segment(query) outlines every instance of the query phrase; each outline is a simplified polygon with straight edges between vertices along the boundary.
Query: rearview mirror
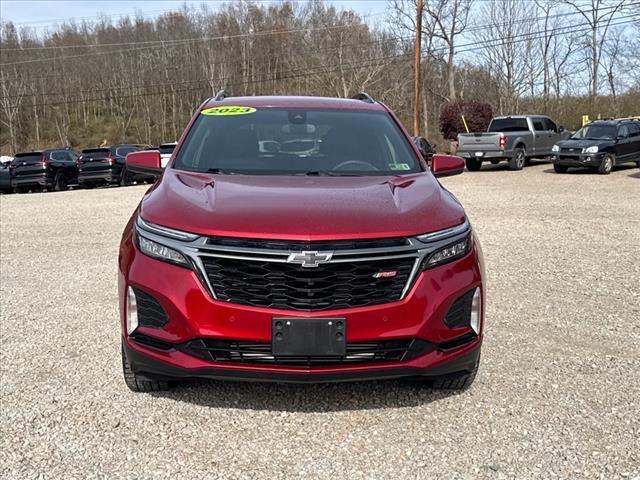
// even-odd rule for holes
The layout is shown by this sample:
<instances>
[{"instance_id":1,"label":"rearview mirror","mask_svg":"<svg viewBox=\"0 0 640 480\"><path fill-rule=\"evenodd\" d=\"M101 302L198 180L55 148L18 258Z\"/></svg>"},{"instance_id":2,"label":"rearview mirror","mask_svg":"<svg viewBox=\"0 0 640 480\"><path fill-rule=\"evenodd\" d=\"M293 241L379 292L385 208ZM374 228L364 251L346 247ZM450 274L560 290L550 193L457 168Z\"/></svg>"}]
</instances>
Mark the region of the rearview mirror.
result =
<instances>
[{"instance_id":1,"label":"rearview mirror","mask_svg":"<svg viewBox=\"0 0 640 480\"><path fill-rule=\"evenodd\" d=\"M127 170L133 173L149 174L158 176L161 175L164 169L161 164L161 158L159 150L144 150L142 151L132 152L127 155L125 161Z\"/></svg>"},{"instance_id":2,"label":"rearview mirror","mask_svg":"<svg viewBox=\"0 0 640 480\"><path fill-rule=\"evenodd\" d=\"M431 161L431 172L437 177L441 177L455 175L463 173L465 165L464 159L458 156L439 154L434 154Z\"/></svg>"}]
</instances>

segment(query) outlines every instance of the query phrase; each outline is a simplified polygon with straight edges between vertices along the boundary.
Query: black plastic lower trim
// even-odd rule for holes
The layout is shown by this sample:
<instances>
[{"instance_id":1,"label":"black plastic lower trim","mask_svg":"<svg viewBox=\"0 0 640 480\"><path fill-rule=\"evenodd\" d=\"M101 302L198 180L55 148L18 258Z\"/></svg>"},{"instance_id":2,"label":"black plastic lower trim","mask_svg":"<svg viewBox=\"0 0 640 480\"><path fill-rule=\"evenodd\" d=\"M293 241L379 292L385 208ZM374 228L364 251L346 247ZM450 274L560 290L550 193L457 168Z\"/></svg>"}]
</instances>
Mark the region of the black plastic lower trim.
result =
<instances>
[{"instance_id":1,"label":"black plastic lower trim","mask_svg":"<svg viewBox=\"0 0 640 480\"><path fill-rule=\"evenodd\" d=\"M142 376L153 379L174 380L193 378L201 378L223 380L306 383L346 382L351 381L388 379L408 377L429 377L438 376L461 372L471 372L479 361L481 345L442 365L428 369L424 369L412 367L402 367L378 368L356 372L352 371L325 373L304 372L296 373L257 369L247 370L226 369L222 367L210 367L194 370L177 367L158 361L131 348L123 341L124 351L133 371Z\"/></svg>"}]
</instances>

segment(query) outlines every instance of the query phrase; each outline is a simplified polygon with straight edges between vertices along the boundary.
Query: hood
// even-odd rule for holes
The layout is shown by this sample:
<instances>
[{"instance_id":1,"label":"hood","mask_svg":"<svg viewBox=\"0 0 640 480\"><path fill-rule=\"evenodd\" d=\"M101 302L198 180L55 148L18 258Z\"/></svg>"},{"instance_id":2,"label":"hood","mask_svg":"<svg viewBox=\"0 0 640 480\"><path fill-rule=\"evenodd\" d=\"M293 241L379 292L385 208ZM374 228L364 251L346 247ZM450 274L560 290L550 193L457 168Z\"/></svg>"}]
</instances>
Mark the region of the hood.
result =
<instances>
[{"instance_id":1,"label":"hood","mask_svg":"<svg viewBox=\"0 0 640 480\"><path fill-rule=\"evenodd\" d=\"M210 236L303 240L317 240L408 236L431 232L457 225L464 221L464 211L450 193L443 189L430 173L386 177L334 177L219 175L193 173L167 169L161 181L143 198L140 208L141 217L150 222L189 232Z\"/></svg>"},{"instance_id":2,"label":"hood","mask_svg":"<svg viewBox=\"0 0 640 480\"><path fill-rule=\"evenodd\" d=\"M614 140L606 140L600 139L596 140L590 139L566 139L557 143L558 146L562 148L568 148L581 149L593 146L607 146L612 144Z\"/></svg>"}]
</instances>

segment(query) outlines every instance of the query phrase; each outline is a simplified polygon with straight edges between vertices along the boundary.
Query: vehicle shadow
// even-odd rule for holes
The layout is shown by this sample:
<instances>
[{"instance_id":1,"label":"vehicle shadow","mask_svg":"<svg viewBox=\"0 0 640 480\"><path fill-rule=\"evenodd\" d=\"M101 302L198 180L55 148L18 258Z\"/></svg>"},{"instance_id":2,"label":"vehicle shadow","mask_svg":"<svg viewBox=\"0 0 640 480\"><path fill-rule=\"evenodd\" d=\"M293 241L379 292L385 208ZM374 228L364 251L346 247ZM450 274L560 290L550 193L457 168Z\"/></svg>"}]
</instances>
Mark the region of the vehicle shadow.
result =
<instances>
[{"instance_id":1,"label":"vehicle shadow","mask_svg":"<svg viewBox=\"0 0 640 480\"><path fill-rule=\"evenodd\" d=\"M630 175L628 176L632 178L636 178L640 179L640 171L636 172L638 173L634 173Z\"/></svg>"},{"instance_id":2,"label":"vehicle shadow","mask_svg":"<svg viewBox=\"0 0 640 480\"><path fill-rule=\"evenodd\" d=\"M504 161L497 164L492 164L488 162L483 162L481 169L477 171L473 171L465 170L466 173L470 173L472 174L489 172L504 171L511 172L508 162ZM525 165L524 170L530 167L549 163L549 161L544 159L531 159L527 165Z\"/></svg>"},{"instance_id":3,"label":"vehicle shadow","mask_svg":"<svg viewBox=\"0 0 640 480\"><path fill-rule=\"evenodd\" d=\"M598 175L597 170L592 168L586 167L574 167L576 168L571 168L566 172L561 174L557 174L553 168L543 170L543 173L549 173L557 175L583 175L585 174ZM621 165L614 167L611 173L615 174L618 172L623 172L637 168L635 165Z\"/></svg>"},{"instance_id":4,"label":"vehicle shadow","mask_svg":"<svg viewBox=\"0 0 640 480\"><path fill-rule=\"evenodd\" d=\"M172 391L154 392L149 395L181 402L185 402L211 408L229 408L283 412L319 413L326 412L378 409L419 406L447 398L461 392L433 390L420 381L396 380L330 383L322 384L298 384L242 382L201 380L194 380L179 383Z\"/></svg>"}]
</instances>

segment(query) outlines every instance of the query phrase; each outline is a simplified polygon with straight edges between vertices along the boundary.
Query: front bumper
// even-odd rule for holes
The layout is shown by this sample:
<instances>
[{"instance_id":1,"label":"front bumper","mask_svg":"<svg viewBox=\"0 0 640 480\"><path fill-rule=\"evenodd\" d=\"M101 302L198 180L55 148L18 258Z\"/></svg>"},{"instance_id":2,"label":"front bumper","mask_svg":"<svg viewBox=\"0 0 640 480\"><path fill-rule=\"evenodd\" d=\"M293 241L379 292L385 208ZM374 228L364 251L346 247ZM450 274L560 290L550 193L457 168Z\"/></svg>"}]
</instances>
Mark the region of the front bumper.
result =
<instances>
[{"instance_id":1,"label":"front bumper","mask_svg":"<svg viewBox=\"0 0 640 480\"><path fill-rule=\"evenodd\" d=\"M410 362L396 363L374 366L356 366L333 368L296 368L250 367L235 365L216 365L196 359L181 352L162 353L149 349L143 352L128 338L123 338L123 350L133 371L140 375L150 379L171 380L193 378L205 378L217 380L236 380L301 383L339 382L343 381L376 380L410 377L432 377L461 372L471 372L479 362L481 347L480 339L451 353L433 352Z\"/></svg>"},{"instance_id":2,"label":"front bumper","mask_svg":"<svg viewBox=\"0 0 640 480\"><path fill-rule=\"evenodd\" d=\"M551 162L560 166L573 167L598 167L601 163L605 153L584 154L570 155L560 154L555 154L550 157Z\"/></svg>"},{"instance_id":3,"label":"front bumper","mask_svg":"<svg viewBox=\"0 0 640 480\"><path fill-rule=\"evenodd\" d=\"M146 257L133 245L130 229L120 246L119 294L122 331L126 333L126 293L129 286L142 290L157 300L169 320L162 328L139 326L135 333L172 345L179 345L194 339L212 339L269 343L272 337L271 325L273 317L317 318L340 317L347 321L347 343L409 339L420 339L435 345L449 345L471 333L470 327L450 328L443 321L452 304L464 294L479 286L484 299L482 254L477 239L467 255L453 262L422 272L404 299L393 303L339 310L329 310L314 312L281 310L234 304L213 299L194 271ZM477 362L482 340L483 317L479 334L453 348L436 348L409 360L305 366L208 361L189 354L179 348L159 349L136 341L123 334L123 348L134 372L148 377L161 378L203 377L207 378L309 382L343 381L414 376L428 376L461 371L471 371Z\"/></svg>"}]
</instances>

